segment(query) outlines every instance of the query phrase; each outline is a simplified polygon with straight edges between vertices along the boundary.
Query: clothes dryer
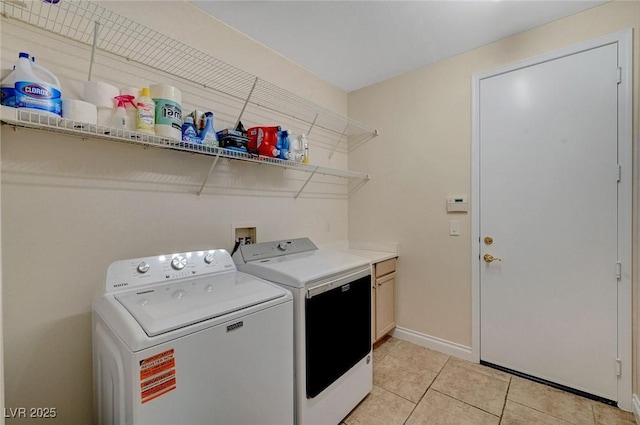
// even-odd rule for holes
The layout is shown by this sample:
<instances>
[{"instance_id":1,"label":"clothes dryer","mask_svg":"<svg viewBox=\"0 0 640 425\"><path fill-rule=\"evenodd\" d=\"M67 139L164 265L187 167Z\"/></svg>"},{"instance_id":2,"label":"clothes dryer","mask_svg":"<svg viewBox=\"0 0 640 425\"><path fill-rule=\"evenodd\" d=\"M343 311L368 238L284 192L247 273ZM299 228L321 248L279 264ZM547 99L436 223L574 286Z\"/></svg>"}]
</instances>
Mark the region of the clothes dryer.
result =
<instances>
[{"instance_id":1,"label":"clothes dryer","mask_svg":"<svg viewBox=\"0 0 640 425\"><path fill-rule=\"evenodd\" d=\"M233 257L239 270L270 281L290 290L294 297L294 310L296 382L296 425L337 425L372 389L371 295L372 285L369 260L361 257L317 248L309 238L302 238L239 246Z\"/></svg>"}]
</instances>

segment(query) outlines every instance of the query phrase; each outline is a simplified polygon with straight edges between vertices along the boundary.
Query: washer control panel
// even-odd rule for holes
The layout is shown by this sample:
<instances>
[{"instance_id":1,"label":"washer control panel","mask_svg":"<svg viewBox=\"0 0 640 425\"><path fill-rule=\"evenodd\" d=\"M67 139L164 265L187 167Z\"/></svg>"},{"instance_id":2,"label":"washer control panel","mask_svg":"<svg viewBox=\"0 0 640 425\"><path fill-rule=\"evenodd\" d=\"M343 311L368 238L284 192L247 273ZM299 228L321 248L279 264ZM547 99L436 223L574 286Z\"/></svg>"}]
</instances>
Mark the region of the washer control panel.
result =
<instances>
[{"instance_id":1,"label":"washer control panel","mask_svg":"<svg viewBox=\"0 0 640 425\"><path fill-rule=\"evenodd\" d=\"M165 283L170 281L237 270L229 253L222 249L211 249L211 250L166 254L156 256L116 261L109 266L107 273L106 292L113 292L133 287L161 283Z\"/></svg>"},{"instance_id":2,"label":"washer control panel","mask_svg":"<svg viewBox=\"0 0 640 425\"><path fill-rule=\"evenodd\" d=\"M318 249L314 243L308 238L293 239L242 245L240 246L238 251L234 254L234 258L241 263L245 263L251 261L262 260L270 258L316 250ZM239 254L242 258L238 258Z\"/></svg>"}]
</instances>

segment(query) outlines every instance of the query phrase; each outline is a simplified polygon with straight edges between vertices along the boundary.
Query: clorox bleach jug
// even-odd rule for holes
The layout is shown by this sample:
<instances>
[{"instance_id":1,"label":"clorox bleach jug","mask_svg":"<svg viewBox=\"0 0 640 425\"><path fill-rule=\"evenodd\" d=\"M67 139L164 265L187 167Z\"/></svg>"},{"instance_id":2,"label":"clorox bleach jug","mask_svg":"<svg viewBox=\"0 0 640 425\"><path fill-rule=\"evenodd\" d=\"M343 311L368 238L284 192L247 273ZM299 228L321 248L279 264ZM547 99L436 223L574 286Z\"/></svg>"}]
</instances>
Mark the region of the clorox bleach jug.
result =
<instances>
[{"instance_id":1,"label":"clorox bleach jug","mask_svg":"<svg viewBox=\"0 0 640 425\"><path fill-rule=\"evenodd\" d=\"M56 116L60 117L62 114L60 82L56 76L44 67L32 63L27 53L21 52L14 72L15 84L15 107L40 114ZM39 77L43 75L46 79Z\"/></svg>"},{"instance_id":2,"label":"clorox bleach jug","mask_svg":"<svg viewBox=\"0 0 640 425\"><path fill-rule=\"evenodd\" d=\"M15 107L15 93L16 71L15 73L16 66L14 65L12 70L10 74L4 79L0 82L1 94L1 104L4 106ZM21 53L22 55L26 55L27 59L30 56L26 53ZM35 58L31 58L32 61L35 61Z\"/></svg>"},{"instance_id":3,"label":"clorox bleach jug","mask_svg":"<svg viewBox=\"0 0 640 425\"><path fill-rule=\"evenodd\" d=\"M1 105L11 107L15 107L15 66L14 64L13 69L9 75L0 83L1 93Z\"/></svg>"}]
</instances>

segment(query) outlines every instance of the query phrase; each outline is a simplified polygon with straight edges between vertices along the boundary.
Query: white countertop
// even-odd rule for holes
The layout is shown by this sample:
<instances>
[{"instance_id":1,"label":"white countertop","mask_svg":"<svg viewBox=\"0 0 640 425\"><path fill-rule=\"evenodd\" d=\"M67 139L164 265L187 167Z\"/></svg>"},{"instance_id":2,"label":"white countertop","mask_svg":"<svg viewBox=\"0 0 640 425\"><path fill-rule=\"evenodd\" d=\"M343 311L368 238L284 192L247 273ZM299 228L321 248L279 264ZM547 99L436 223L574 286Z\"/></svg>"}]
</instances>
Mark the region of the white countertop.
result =
<instances>
[{"instance_id":1,"label":"white countertop","mask_svg":"<svg viewBox=\"0 0 640 425\"><path fill-rule=\"evenodd\" d=\"M366 258L370 261L371 264L397 257L399 256L399 244L395 243L374 243L341 241L343 242L337 242L319 245L317 246L322 249L332 250L351 254Z\"/></svg>"}]
</instances>

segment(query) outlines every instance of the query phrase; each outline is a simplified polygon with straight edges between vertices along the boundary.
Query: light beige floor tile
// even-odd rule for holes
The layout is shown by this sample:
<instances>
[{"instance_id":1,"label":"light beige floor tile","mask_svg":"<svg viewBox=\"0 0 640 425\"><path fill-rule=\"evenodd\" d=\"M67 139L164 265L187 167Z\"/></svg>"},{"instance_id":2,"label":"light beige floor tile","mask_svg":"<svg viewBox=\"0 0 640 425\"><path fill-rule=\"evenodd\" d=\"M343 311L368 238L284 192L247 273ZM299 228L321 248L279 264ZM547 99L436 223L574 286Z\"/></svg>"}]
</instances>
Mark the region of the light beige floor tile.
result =
<instances>
[{"instance_id":1,"label":"light beige floor tile","mask_svg":"<svg viewBox=\"0 0 640 425\"><path fill-rule=\"evenodd\" d=\"M403 425L413 410L416 404L379 387L374 386L370 394L344 419L344 423L348 425Z\"/></svg>"},{"instance_id":2,"label":"light beige floor tile","mask_svg":"<svg viewBox=\"0 0 640 425\"><path fill-rule=\"evenodd\" d=\"M498 416L500 416L504 405L509 384L503 381L469 369L464 367L457 366L454 362L446 365L442 370L430 388Z\"/></svg>"},{"instance_id":3,"label":"light beige floor tile","mask_svg":"<svg viewBox=\"0 0 640 425\"><path fill-rule=\"evenodd\" d=\"M594 410L596 425L636 425L636 422L633 413L624 411L616 407L609 406L598 402L592 402L592 406Z\"/></svg>"},{"instance_id":4,"label":"light beige floor tile","mask_svg":"<svg viewBox=\"0 0 640 425\"><path fill-rule=\"evenodd\" d=\"M389 335L384 337L379 341L374 344L374 351L378 351L382 352L386 355L400 344L401 340Z\"/></svg>"},{"instance_id":5,"label":"light beige floor tile","mask_svg":"<svg viewBox=\"0 0 640 425\"><path fill-rule=\"evenodd\" d=\"M514 402L507 400L501 422L501 425L570 425L568 422L562 420Z\"/></svg>"},{"instance_id":6,"label":"light beige floor tile","mask_svg":"<svg viewBox=\"0 0 640 425\"><path fill-rule=\"evenodd\" d=\"M417 404L437 375L437 373L427 370L417 371L406 368L404 362L392 356L387 356L378 363L374 363L373 376L374 385L376 385L403 397Z\"/></svg>"},{"instance_id":7,"label":"light beige floor tile","mask_svg":"<svg viewBox=\"0 0 640 425\"><path fill-rule=\"evenodd\" d=\"M397 347L400 343L401 340L390 336L388 336L374 345L373 353L373 357L374 363L381 360Z\"/></svg>"},{"instance_id":8,"label":"light beige floor tile","mask_svg":"<svg viewBox=\"0 0 640 425\"><path fill-rule=\"evenodd\" d=\"M499 425L499 417L493 415L462 402L449 397L436 391L429 389L407 421L406 425Z\"/></svg>"},{"instance_id":9,"label":"light beige floor tile","mask_svg":"<svg viewBox=\"0 0 640 425\"><path fill-rule=\"evenodd\" d=\"M374 365L382 360L385 356L374 350L372 356L373 363Z\"/></svg>"},{"instance_id":10,"label":"light beige floor tile","mask_svg":"<svg viewBox=\"0 0 640 425\"><path fill-rule=\"evenodd\" d=\"M445 354L419 346L415 344L405 341L401 341L395 349L388 354L404 362L408 368L415 370L429 370L433 372L439 372L442 368L449 358L449 356Z\"/></svg>"},{"instance_id":11,"label":"light beige floor tile","mask_svg":"<svg viewBox=\"0 0 640 425\"><path fill-rule=\"evenodd\" d=\"M576 425L594 425L592 404L590 400L541 384L517 377L513 377L509 388L508 399L563 420Z\"/></svg>"},{"instance_id":12,"label":"light beige floor tile","mask_svg":"<svg viewBox=\"0 0 640 425\"><path fill-rule=\"evenodd\" d=\"M511 376L510 374L476 363L471 362L464 360L451 356L448 362L458 366L466 368L506 382L510 382Z\"/></svg>"}]
</instances>

